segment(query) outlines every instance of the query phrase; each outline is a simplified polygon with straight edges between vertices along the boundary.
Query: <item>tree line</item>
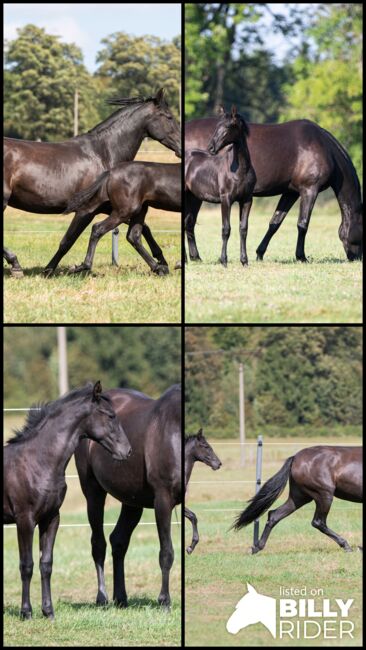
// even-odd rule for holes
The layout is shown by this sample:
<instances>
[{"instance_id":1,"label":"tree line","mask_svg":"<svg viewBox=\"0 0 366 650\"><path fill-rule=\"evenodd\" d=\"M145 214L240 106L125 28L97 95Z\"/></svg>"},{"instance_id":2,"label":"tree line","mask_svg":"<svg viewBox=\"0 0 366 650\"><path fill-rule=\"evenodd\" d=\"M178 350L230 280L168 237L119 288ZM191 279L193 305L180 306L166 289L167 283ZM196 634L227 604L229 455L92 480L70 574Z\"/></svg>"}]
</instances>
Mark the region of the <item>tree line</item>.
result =
<instances>
[{"instance_id":1,"label":"tree line","mask_svg":"<svg viewBox=\"0 0 366 650\"><path fill-rule=\"evenodd\" d=\"M67 331L69 385L70 389L83 385L88 381L96 381L100 379L104 389L118 387L131 388L142 391L156 398L171 385L181 381L181 333L179 327L121 327L117 326L101 327L86 327L68 326ZM42 327L13 327L4 329L4 396L5 408L27 407L34 403L52 400L58 398L58 364L57 333L55 327L40 326Z\"/></svg>"},{"instance_id":2,"label":"tree line","mask_svg":"<svg viewBox=\"0 0 366 650\"><path fill-rule=\"evenodd\" d=\"M254 326L232 327L187 327L185 335L186 347L185 370L185 410L186 432L193 433L202 426L211 436L228 437L239 435L239 412L238 363L244 363L245 391L245 410L247 435L252 436L262 433L266 435L303 435L307 432L328 435L359 431L362 421L362 328L348 326L320 327L299 326L291 327L280 326L262 327Z\"/></svg>"},{"instance_id":3,"label":"tree line","mask_svg":"<svg viewBox=\"0 0 366 650\"><path fill-rule=\"evenodd\" d=\"M190 3L185 5L185 114L187 120L214 114L222 103L228 109L233 103L249 122L282 122L292 119L307 118L316 122L329 131L346 147L361 179L362 172L362 3L339 3L302 5L288 3L286 15L273 10L273 5L261 3ZM273 33L282 34L287 46L287 55L281 63L275 61L268 37Z\"/></svg>"},{"instance_id":4,"label":"tree line","mask_svg":"<svg viewBox=\"0 0 366 650\"><path fill-rule=\"evenodd\" d=\"M180 36L168 41L150 35L135 37L124 32L117 32L106 37L97 56L98 67L93 75L84 66L82 50L76 45L63 43L58 36L48 34L45 29L30 24L18 29L18 37L5 43L4 95L4 134L11 137L47 141L60 141L73 136L75 89L79 95L79 134L87 131L111 114L111 107L105 103L109 97L153 96L162 86L166 91L167 100L175 116L179 119L179 110L181 67Z\"/></svg>"}]
</instances>

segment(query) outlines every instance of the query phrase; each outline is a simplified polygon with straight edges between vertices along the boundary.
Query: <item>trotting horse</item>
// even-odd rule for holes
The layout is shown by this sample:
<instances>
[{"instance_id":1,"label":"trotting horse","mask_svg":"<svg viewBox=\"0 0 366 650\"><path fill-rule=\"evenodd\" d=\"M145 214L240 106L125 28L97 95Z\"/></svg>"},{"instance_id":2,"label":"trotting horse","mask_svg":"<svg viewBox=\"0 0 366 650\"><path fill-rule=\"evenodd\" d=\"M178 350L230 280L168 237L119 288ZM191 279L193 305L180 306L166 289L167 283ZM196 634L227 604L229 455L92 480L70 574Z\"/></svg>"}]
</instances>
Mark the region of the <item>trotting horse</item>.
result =
<instances>
[{"instance_id":1,"label":"trotting horse","mask_svg":"<svg viewBox=\"0 0 366 650\"><path fill-rule=\"evenodd\" d=\"M335 541L346 551L352 550L346 540L327 527L326 520L334 497L354 502L362 502L362 447L324 446L315 446L300 451L293 456L287 459L280 471L267 481L255 496L250 500L250 504L237 518L233 525L236 531L251 523L262 515L275 501L283 491L288 480L290 487L288 499L281 507L269 512L267 522L258 544L252 547L252 553L256 553L263 549L274 526L280 521L304 505L314 500L316 505L312 525Z\"/></svg>"},{"instance_id":2,"label":"trotting horse","mask_svg":"<svg viewBox=\"0 0 366 650\"><path fill-rule=\"evenodd\" d=\"M42 612L47 618L54 619L50 585L53 561L53 548L60 518L59 511L66 493L65 469L80 439L87 436L106 449L109 457L118 460L125 460L132 451L120 421L116 417L110 398L103 391L99 381L94 386L89 384L83 388L74 390L57 400L29 412L24 426L4 447L4 524L15 523L17 528L22 586L21 618L31 619L30 584L33 572L33 558L32 547L35 526L39 526L40 566L42 586Z\"/></svg>"},{"instance_id":3,"label":"trotting horse","mask_svg":"<svg viewBox=\"0 0 366 650\"><path fill-rule=\"evenodd\" d=\"M97 179L93 185L72 197L67 206L65 213L76 211L79 215L102 212L107 201L111 206L110 215L103 221L93 225L86 256L83 264L71 268L70 272L75 273L91 270L96 247L101 237L121 223L128 223L127 239L147 263L151 270L158 275L164 275L169 273L168 265L160 248L152 237L149 228L145 225L145 238L150 246L153 258L143 246L141 240L146 215L149 206L175 212L181 211L181 164L155 163L138 161L128 163L122 163L109 172L105 172Z\"/></svg>"},{"instance_id":4,"label":"trotting horse","mask_svg":"<svg viewBox=\"0 0 366 650\"><path fill-rule=\"evenodd\" d=\"M270 240L282 223L287 213L300 196L300 211L298 221L298 234L296 250L296 259L306 262L304 245L313 207L318 194L329 187L333 189L341 210L341 224L338 232L348 259L351 261L362 258L362 240L363 236L362 207L360 184L354 167L348 154L342 145L327 131L309 120L296 120L280 124L249 124L249 134L247 143L251 160L257 178L253 196L269 196L282 195L265 236L257 249L257 259L262 260ZM217 117L192 120L185 125L185 149L197 148L206 149L218 122ZM194 227L201 202L197 202L191 218L190 235L192 241L191 250L191 259L199 260L199 256L194 237Z\"/></svg>"},{"instance_id":5,"label":"trotting horse","mask_svg":"<svg viewBox=\"0 0 366 650\"><path fill-rule=\"evenodd\" d=\"M186 150L185 157L185 223L191 258L195 258L195 247L193 231L197 208L203 200L214 203L221 203L222 221L222 249L220 261L223 266L227 267L227 245L230 234L230 218L231 206L235 201L239 201L240 215L239 231L240 235L240 260L243 265L247 265L248 261L246 249L246 241L248 226L248 219L252 201L252 194L256 180L255 172L252 166L246 142L248 127L244 119L238 113L234 105L230 115L223 111L207 148L208 152L200 150ZM209 155L217 153L224 149L222 155Z\"/></svg>"},{"instance_id":6,"label":"trotting horse","mask_svg":"<svg viewBox=\"0 0 366 650\"><path fill-rule=\"evenodd\" d=\"M162 573L162 585L158 601L161 605L169 607L171 601L169 591L169 574L175 557L171 539L171 517L173 508L182 501L181 460L181 386L173 385L158 399L153 399L137 391L126 389L115 389L108 391L114 409L132 445L133 453L121 469L110 462L110 458L100 446L83 440L74 453L82 489L87 501L88 516L92 532L91 542L98 582L97 605L105 605L108 601L104 576L104 564L106 552L106 543L103 530L104 505L107 493L122 502L121 514L110 538L112 548L114 581L113 600L117 606L127 607L127 599L124 574L124 560L133 531L139 522L144 508L154 508L160 543L159 561Z\"/></svg>"},{"instance_id":7,"label":"trotting horse","mask_svg":"<svg viewBox=\"0 0 366 650\"><path fill-rule=\"evenodd\" d=\"M193 467L194 464L197 460L203 462L214 470L218 470L221 466L222 463L209 444L200 429L197 434L185 437L185 491L186 491ZM184 509L184 516L191 522L193 534L192 535L192 542L186 549L187 554L191 554L196 546L199 540L196 515L186 507Z\"/></svg>"},{"instance_id":8,"label":"trotting horse","mask_svg":"<svg viewBox=\"0 0 366 650\"><path fill-rule=\"evenodd\" d=\"M62 213L73 195L89 186L104 172L114 167L123 161L133 160L144 138L149 137L160 142L181 157L181 148L180 128L169 108L162 89L153 97L145 98L111 99L108 103L121 106L115 113L85 134L60 143L45 143L5 138L4 157L4 210L7 205L29 212L51 214ZM93 219L96 213L76 213L60 243L58 251L46 266L46 274L51 274L56 268L61 259L70 249L80 235ZM14 253L6 250L3 255L11 265L13 275L22 275L22 270Z\"/></svg>"}]
</instances>

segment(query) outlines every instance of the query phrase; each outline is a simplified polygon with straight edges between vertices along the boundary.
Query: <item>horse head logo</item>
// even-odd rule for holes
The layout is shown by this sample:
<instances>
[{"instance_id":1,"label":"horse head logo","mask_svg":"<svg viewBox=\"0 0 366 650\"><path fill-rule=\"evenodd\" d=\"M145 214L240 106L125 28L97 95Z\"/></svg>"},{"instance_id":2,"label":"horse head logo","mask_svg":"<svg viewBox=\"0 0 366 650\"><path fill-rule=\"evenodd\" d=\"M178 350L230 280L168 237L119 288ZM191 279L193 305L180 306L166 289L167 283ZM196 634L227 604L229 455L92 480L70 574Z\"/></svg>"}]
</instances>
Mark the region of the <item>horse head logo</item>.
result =
<instances>
[{"instance_id":1,"label":"horse head logo","mask_svg":"<svg viewBox=\"0 0 366 650\"><path fill-rule=\"evenodd\" d=\"M226 627L228 632L232 634L237 634L242 629L252 624L260 622L269 630L274 638L276 638L276 599L260 594L247 582L247 593L237 602L235 610L228 620Z\"/></svg>"}]
</instances>

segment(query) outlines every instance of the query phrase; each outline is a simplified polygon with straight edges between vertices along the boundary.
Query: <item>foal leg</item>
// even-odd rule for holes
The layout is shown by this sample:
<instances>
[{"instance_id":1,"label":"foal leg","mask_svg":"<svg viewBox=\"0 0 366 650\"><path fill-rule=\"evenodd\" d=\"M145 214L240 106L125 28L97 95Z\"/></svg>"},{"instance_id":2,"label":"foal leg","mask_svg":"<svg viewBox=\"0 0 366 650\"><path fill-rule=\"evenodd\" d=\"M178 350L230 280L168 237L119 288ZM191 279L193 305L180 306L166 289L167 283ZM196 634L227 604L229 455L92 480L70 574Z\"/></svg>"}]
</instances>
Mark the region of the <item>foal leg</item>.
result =
<instances>
[{"instance_id":1,"label":"foal leg","mask_svg":"<svg viewBox=\"0 0 366 650\"><path fill-rule=\"evenodd\" d=\"M318 189L313 187L309 189L307 188L301 192L300 207L300 212L298 220L298 236L296 250L296 258L298 261L307 262L304 249L305 239L308 228L313 207L318 194Z\"/></svg>"},{"instance_id":2,"label":"foal leg","mask_svg":"<svg viewBox=\"0 0 366 650\"><path fill-rule=\"evenodd\" d=\"M114 583L113 596L113 600L117 606L123 607L127 607L128 603L125 585L124 564L124 560L129 544L131 536L133 532L140 520L143 512L143 508L137 507L131 507L124 504L123 503L120 516L114 529L109 538L112 547L113 565L113 579Z\"/></svg>"},{"instance_id":3,"label":"foal leg","mask_svg":"<svg viewBox=\"0 0 366 650\"><path fill-rule=\"evenodd\" d=\"M223 195L225 196L221 196L222 227L222 241L223 241L221 254L220 261L223 266L227 268L227 245L231 230L230 223L230 217L231 205L229 201L227 196Z\"/></svg>"},{"instance_id":4,"label":"foal leg","mask_svg":"<svg viewBox=\"0 0 366 650\"><path fill-rule=\"evenodd\" d=\"M189 250L189 254L191 261L201 261L201 259L197 248L194 231L198 213L203 201L198 199L186 188L185 195L185 220L184 220Z\"/></svg>"},{"instance_id":5,"label":"foal leg","mask_svg":"<svg viewBox=\"0 0 366 650\"><path fill-rule=\"evenodd\" d=\"M184 510L184 516L190 520L192 527L192 540L191 545L186 548L186 550L187 554L191 554L196 546L199 540L198 530L197 525L197 519L196 515L192 511L185 507Z\"/></svg>"},{"instance_id":6,"label":"foal leg","mask_svg":"<svg viewBox=\"0 0 366 650\"><path fill-rule=\"evenodd\" d=\"M50 585L53 561L53 549L56 536L59 525L60 517L59 513L51 520L46 523L39 523L39 530L40 558L40 567L42 591L42 611L45 616L52 620L54 619L54 613L51 596L51 589Z\"/></svg>"},{"instance_id":7,"label":"foal leg","mask_svg":"<svg viewBox=\"0 0 366 650\"><path fill-rule=\"evenodd\" d=\"M127 233L127 240L143 258L153 272L159 275L165 275L170 273L166 262L164 259L165 264L158 263L154 259L147 251L141 243L141 237L143 225L143 221L145 217L147 209L144 208L138 215L131 217Z\"/></svg>"},{"instance_id":8,"label":"foal leg","mask_svg":"<svg viewBox=\"0 0 366 650\"><path fill-rule=\"evenodd\" d=\"M240 260L243 266L248 264L248 260L246 247L246 243L248 227L248 219L250 211L252 204L252 198L248 201L244 202L240 202L240 221L239 225L240 243Z\"/></svg>"},{"instance_id":9,"label":"foal leg","mask_svg":"<svg viewBox=\"0 0 366 650\"><path fill-rule=\"evenodd\" d=\"M257 256L257 260L262 260L271 239L280 226L289 211L296 201L300 194L293 192L285 192L282 196L276 208L276 210L270 221L269 227L263 239L256 250Z\"/></svg>"},{"instance_id":10,"label":"foal leg","mask_svg":"<svg viewBox=\"0 0 366 650\"><path fill-rule=\"evenodd\" d=\"M23 272L22 268L21 268L16 255L8 249L4 247L3 251L3 255L7 263L11 265L11 269L10 272L13 277L23 277Z\"/></svg>"},{"instance_id":11,"label":"foal leg","mask_svg":"<svg viewBox=\"0 0 366 650\"><path fill-rule=\"evenodd\" d=\"M33 555L32 551L34 530L34 523L29 517L25 517L17 522L17 532L19 552L20 562L19 566L22 583L22 598L20 616L23 619L30 619L32 616L32 609L30 601L30 584L33 573Z\"/></svg>"},{"instance_id":12,"label":"foal leg","mask_svg":"<svg viewBox=\"0 0 366 650\"><path fill-rule=\"evenodd\" d=\"M159 562L162 573L162 587L158 599L158 603L165 607L170 607L171 601L169 591L169 580L170 572L174 559L174 552L171 537L171 526L172 504L169 493L159 493L155 495L154 503L155 515L157 526L160 544Z\"/></svg>"},{"instance_id":13,"label":"foal leg","mask_svg":"<svg viewBox=\"0 0 366 650\"><path fill-rule=\"evenodd\" d=\"M85 259L83 263L77 266L74 266L69 269L69 273L79 273L85 271L91 271L96 248L97 245L100 239L108 232L115 229L123 220L119 212L114 209L109 216L101 222L97 223L92 226L88 247Z\"/></svg>"},{"instance_id":14,"label":"foal leg","mask_svg":"<svg viewBox=\"0 0 366 650\"><path fill-rule=\"evenodd\" d=\"M313 499L302 494L301 497L295 497L290 493L288 499L285 503L276 509L268 512L268 519L260 539L256 545L252 546L252 555L263 549L273 528L283 519Z\"/></svg>"},{"instance_id":15,"label":"foal leg","mask_svg":"<svg viewBox=\"0 0 366 650\"><path fill-rule=\"evenodd\" d=\"M346 551L351 552L352 550L347 541L343 538L330 529L328 527L326 523L327 516L329 512L333 499L333 495L326 495L319 498L316 502L316 508L312 522L313 526L332 539L340 546Z\"/></svg>"},{"instance_id":16,"label":"foal leg","mask_svg":"<svg viewBox=\"0 0 366 650\"><path fill-rule=\"evenodd\" d=\"M142 229L142 235L145 239L150 248L153 257L157 260L159 264L168 267L168 264L163 255L162 249L159 246L153 236L149 227L144 222Z\"/></svg>"},{"instance_id":17,"label":"foal leg","mask_svg":"<svg viewBox=\"0 0 366 650\"><path fill-rule=\"evenodd\" d=\"M59 245L58 250L54 256L49 262L45 268L44 273L46 276L50 276L56 268L63 256L67 253L84 230L91 222L96 214L95 212L82 215L79 215L77 211Z\"/></svg>"},{"instance_id":18,"label":"foal leg","mask_svg":"<svg viewBox=\"0 0 366 650\"><path fill-rule=\"evenodd\" d=\"M102 489L94 478L90 477L85 495L87 499L87 510L88 518L92 531L91 539L92 555L97 573L98 589L96 600L96 605L105 605L109 602L106 590L104 572L104 565L107 545L105 539L103 526L104 514L104 508L106 496L106 492Z\"/></svg>"}]
</instances>

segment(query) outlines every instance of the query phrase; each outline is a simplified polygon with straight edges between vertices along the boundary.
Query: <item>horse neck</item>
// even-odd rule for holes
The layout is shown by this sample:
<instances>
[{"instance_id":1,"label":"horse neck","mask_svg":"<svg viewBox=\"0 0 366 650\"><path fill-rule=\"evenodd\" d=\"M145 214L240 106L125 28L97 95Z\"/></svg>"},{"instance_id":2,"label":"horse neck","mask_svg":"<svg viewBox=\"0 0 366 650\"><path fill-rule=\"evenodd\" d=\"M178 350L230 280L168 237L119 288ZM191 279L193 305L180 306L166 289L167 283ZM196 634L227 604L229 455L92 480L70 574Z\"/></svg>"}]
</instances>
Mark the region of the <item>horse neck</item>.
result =
<instances>
[{"instance_id":1,"label":"horse neck","mask_svg":"<svg viewBox=\"0 0 366 650\"><path fill-rule=\"evenodd\" d=\"M109 125L107 119L105 127L94 133L88 134L93 136L94 149L101 159L103 164L107 169L111 169L121 162L133 160L144 138L147 134L146 126L148 114L148 106L143 105L136 108L132 111L124 110L121 112L120 119L116 118Z\"/></svg>"},{"instance_id":2,"label":"horse neck","mask_svg":"<svg viewBox=\"0 0 366 650\"><path fill-rule=\"evenodd\" d=\"M247 172L251 165L251 162L248 149L247 147L246 140L243 141L243 137L238 141L233 142L232 150L231 151L232 157L232 161L240 168Z\"/></svg>"},{"instance_id":3,"label":"horse neck","mask_svg":"<svg viewBox=\"0 0 366 650\"><path fill-rule=\"evenodd\" d=\"M63 476L67 465L79 442L81 431L78 430L84 418L88 416L90 412L90 397L87 401L83 400L78 407L69 405L63 406L58 415L54 417L48 415L45 423L40 425L40 429L37 435L32 441L37 456L42 445L46 452L39 457L42 468L42 475L48 471L54 476ZM75 410L72 419L65 416L65 410L69 406ZM47 462L44 462L44 454L47 453Z\"/></svg>"},{"instance_id":4,"label":"horse neck","mask_svg":"<svg viewBox=\"0 0 366 650\"><path fill-rule=\"evenodd\" d=\"M191 475L196 458L194 451L194 446L195 440L188 440L185 444L185 488L186 490Z\"/></svg>"},{"instance_id":5,"label":"horse neck","mask_svg":"<svg viewBox=\"0 0 366 650\"><path fill-rule=\"evenodd\" d=\"M361 189L357 173L350 157L347 152L334 136L327 131L322 129L326 135L331 144L332 153L338 169L331 183L331 186L335 194L341 210L342 220L351 218L357 214L361 219L362 212Z\"/></svg>"}]
</instances>

